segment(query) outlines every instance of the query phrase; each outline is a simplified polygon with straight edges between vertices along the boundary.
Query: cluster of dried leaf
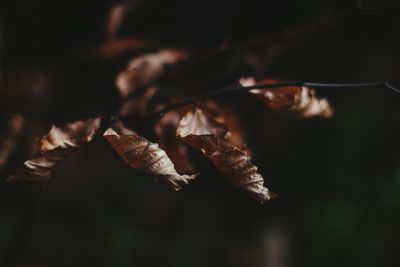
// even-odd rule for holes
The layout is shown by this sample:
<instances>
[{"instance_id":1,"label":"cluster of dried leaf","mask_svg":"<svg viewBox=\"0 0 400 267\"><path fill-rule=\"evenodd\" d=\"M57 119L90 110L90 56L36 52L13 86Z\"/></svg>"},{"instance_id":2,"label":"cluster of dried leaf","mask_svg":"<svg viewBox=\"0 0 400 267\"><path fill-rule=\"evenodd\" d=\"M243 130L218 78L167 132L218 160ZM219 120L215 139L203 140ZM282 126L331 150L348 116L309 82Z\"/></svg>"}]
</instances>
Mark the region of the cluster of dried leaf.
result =
<instances>
[{"instance_id":1,"label":"cluster of dried leaf","mask_svg":"<svg viewBox=\"0 0 400 267\"><path fill-rule=\"evenodd\" d=\"M195 166L190 161L188 146L202 153L228 181L239 188L248 192L253 198L262 203L276 196L264 186L264 178L252 162L250 150L246 146L245 136L235 111L224 107L224 103L208 100L202 100L161 115L154 123L154 128L159 144L151 142L123 124L121 118L128 116L145 114L149 109L158 109L164 107L166 103L157 103L160 81L168 75L168 68L185 63L190 63L192 58L190 53L182 49L170 48L147 52L137 55L128 62L125 69L121 70L115 78L115 84L123 100L118 113L111 115L117 119L111 120L110 126L103 135L122 159L131 167L151 175L162 180L175 190L179 190L184 185L198 176ZM16 174L10 177L8 181L20 181L29 185L46 183L57 165L83 145L90 142L100 128L102 120L98 117L72 122L58 127L52 126L49 132L39 139L34 156L25 162ZM332 111L327 100L317 98L315 91L305 87L286 87L278 89L255 89L250 91L273 111L301 118L318 117L331 117ZM10 118L8 130L0 139L0 168L4 167L9 157L14 151L24 126L24 119L19 115ZM111 40L95 52L107 57L112 57L124 50L146 47L146 43L138 40ZM116 6L112 10L108 27L109 34L112 38L125 13L125 6ZM242 78L238 77L238 82L243 86L273 83L270 79L257 80L251 77ZM169 105L178 99L169 99ZM130 123L135 124L134 118Z\"/></svg>"},{"instance_id":2,"label":"cluster of dried leaf","mask_svg":"<svg viewBox=\"0 0 400 267\"><path fill-rule=\"evenodd\" d=\"M100 125L100 119L96 118L67 124L61 127L52 127L47 135L38 139L38 155L31 159L24 162L24 164L17 175L9 177L8 181L22 181L26 183L45 182L50 178L52 172L57 164L66 158L84 143L90 142Z\"/></svg>"}]
</instances>

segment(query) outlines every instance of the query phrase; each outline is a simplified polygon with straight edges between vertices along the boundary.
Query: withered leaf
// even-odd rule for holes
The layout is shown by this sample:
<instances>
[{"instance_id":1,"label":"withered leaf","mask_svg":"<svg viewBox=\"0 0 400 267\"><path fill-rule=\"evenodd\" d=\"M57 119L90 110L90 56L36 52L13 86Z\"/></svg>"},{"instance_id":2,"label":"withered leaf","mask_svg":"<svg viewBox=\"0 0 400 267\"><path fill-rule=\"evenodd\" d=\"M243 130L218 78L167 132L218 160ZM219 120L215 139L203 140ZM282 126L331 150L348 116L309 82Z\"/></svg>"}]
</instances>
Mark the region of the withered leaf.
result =
<instances>
[{"instance_id":1,"label":"withered leaf","mask_svg":"<svg viewBox=\"0 0 400 267\"><path fill-rule=\"evenodd\" d=\"M188 152L188 148L186 144L176 137L176 127L178 126L180 119L180 115L178 111L170 111L161 118L155 126L155 132L158 138L158 142L161 148L166 151L169 156L174 164L177 171L181 173L194 173L197 171L191 162L190 163Z\"/></svg>"},{"instance_id":2,"label":"withered leaf","mask_svg":"<svg viewBox=\"0 0 400 267\"><path fill-rule=\"evenodd\" d=\"M15 114L9 118L8 123L5 134L0 137L0 171L5 167L9 158L14 152L17 146L18 140L24 131L25 121L23 117L19 114Z\"/></svg>"},{"instance_id":3,"label":"withered leaf","mask_svg":"<svg viewBox=\"0 0 400 267\"><path fill-rule=\"evenodd\" d=\"M287 86L287 87L272 89L254 89L249 92L254 94L269 107L273 110L279 111L305 118L314 117L323 117L328 118L333 115L333 111L327 99L319 99L316 95L316 91L307 87L293 86ZM277 81L266 79L257 82L252 78L245 78L240 80L240 83L244 86L250 86L258 84L256 83L263 84L273 83Z\"/></svg>"},{"instance_id":4,"label":"withered leaf","mask_svg":"<svg viewBox=\"0 0 400 267\"><path fill-rule=\"evenodd\" d=\"M158 176L162 179L175 190L180 190L182 185L187 184L190 180L194 179L197 175L181 175L176 171L173 163L164 150L163 150L155 143L153 143L144 138L139 136L119 123L112 128L107 129L104 135L106 139L126 163L133 168L140 170L146 173Z\"/></svg>"},{"instance_id":5,"label":"withered leaf","mask_svg":"<svg viewBox=\"0 0 400 267\"><path fill-rule=\"evenodd\" d=\"M125 1L120 1L111 7L109 13L106 30L110 38L116 38L120 29L124 24L128 14L133 10L136 8L137 4L138 4L142 1L132 0L129 0Z\"/></svg>"},{"instance_id":6,"label":"withered leaf","mask_svg":"<svg viewBox=\"0 0 400 267\"><path fill-rule=\"evenodd\" d=\"M116 40L110 40L102 44L93 51L92 52L92 56L97 56L101 58L109 58L111 59L116 58L121 55L129 51L133 51L137 50L142 49L147 46L146 42L140 40L134 39L120 39Z\"/></svg>"},{"instance_id":7,"label":"withered leaf","mask_svg":"<svg viewBox=\"0 0 400 267\"><path fill-rule=\"evenodd\" d=\"M194 147L203 150L201 151L207 155L212 155L218 148L218 140L223 139L228 132L226 125L220 123L215 120L204 114L203 110L197 108L192 111L187 112L180 121L176 132L179 137L189 144Z\"/></svg>"},{"instance_id":8,"label":"withered leaf","mask_svg":"<svg viewBox=\"0 0 400 267\"><path fill-rule=\"evenodd\" d=\"M60 127L53 126L47 135L38 140L38 155L31 160L25 161L24 165L20 170L18 174L9 178L9 181L20 181L28 183L36 182L43 183L49 179L56 165L66 158L79 147L84 143L90 142L100 125L100 117L83 121L78 121L66 124Z\"/></svg>"},{"instance_id":9,"label":"withered leaf","mask_svg":"<svg viewBox=\"0 0 400 267\"><path fill-rule=\"evenodd\" d=\"M126 116L134 114L141 114L145 113L146 109L147 109L150 102L154 96L158 91L158 87L154 86L151 86L139 94L135 97L127 100L128 101L123 102L119 110L118 114L121 116Z\"/></svg>"},{"instance_id":10,"label":"withered leaf","mask_svg":"<svg viewBox=\"0 0 400 267\"><path fill-rule=\"evenodd\" d=\"M224 139L228 140L230 144L249 154L251 154L251 152L244 141L246 138L246 132L242 125L240 115L236 109L224 102L213 100L203 101L202 106L209 112L211 112L216 121L221 123L225 129L225 134ZM229 125L229 132L226 126Z\"/></svg>"},{"instance_id":11,"label":"withered leaf","mask_svg":"<svg viewBox=\"0 0 400 267\"><path fill-rule=\"evenodd\" d=\"M177 130L177 135L196 149L200 149L219 171L233 184L239 188L248 192L258 201L262 203L276 196L276 194L272 193L263 185L264 179L258 171L258 167L251 163L251 158L246 152L242 151L227 141L228 134L227 127L222 123L216 121L213 117L208 115L197 107L194 111L190 111L182 118Z\"/></svg>"},{"instance_id":12,"label":"withered leaf","mask_svg":"<svg viewBox=\"0 0 400 267\"><path fill-rule=\"evenodd\" d=\"M244 152L226 143L225 146L220 146L220 149L210 157L211 161L222 174L234 185L248 192L258 201L262 203L271 199L277 196L275 193L269 191L264 185L264 177L258 172L258 167L251 163L251 157Z\"/></svg>"},{"instance_id":13,"label":"withered leaf","mask_svg":"<svg viewBox=\"0 0 400 267\"><path fill-rule=\"evenodd\" d=\"M166 65L172 65L188 57L187 53L181 50L175 49L166 49L156 52L142 55L131 60L128 64L126 69L119 73L116 79L116 84L123 98L139 90L154 84L163 76Z\"/></svg>"},{"instance_id":14,"label":"withered leaf","mask_svg":"<svg viewBox=\"0 0 400 267\"><path fill-rule=\"evenodd\" d=\"M110 11L109 18L107 26L107 33L111 36L109 37L114 37L116 34L125 18L126 14L130 7L127 3L121 3L123 4L118 4L113 6Z\"/></svg>"}]
</instances>

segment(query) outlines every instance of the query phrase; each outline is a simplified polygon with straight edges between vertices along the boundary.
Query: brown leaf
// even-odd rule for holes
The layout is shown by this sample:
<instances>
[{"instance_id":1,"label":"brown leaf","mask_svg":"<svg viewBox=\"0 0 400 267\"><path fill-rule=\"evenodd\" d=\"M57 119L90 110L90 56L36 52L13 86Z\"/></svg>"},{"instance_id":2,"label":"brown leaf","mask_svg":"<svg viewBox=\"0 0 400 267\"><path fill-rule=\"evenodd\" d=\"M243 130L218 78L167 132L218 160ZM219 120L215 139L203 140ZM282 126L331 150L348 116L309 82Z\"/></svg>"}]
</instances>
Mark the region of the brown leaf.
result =
<instances>
[{"instance_id":1,"label":"brown leaf","mask_svg":"<svg viewBox=\"0 0 400 267\"><path fill-rule=\"evenodd\" d=\"M217 121L211 116L197 108L197 109L188 112L181 120L177 130L177 135L196 149L200 149L219 171L234 185L248 192L257 200L262 203L276 196L276 195L263 186L264 180L259 172L257 167L251 163L250 157L246 152L242 151L227 141L228 133L225 125Z\"/></svg>"},{"instance_id":2,"label":"brown leaf","mask_svg":"<svg viewBox=\"0 0 400 267\"><path fill-rule=\"evenodd\" d=\"M197 108L192 111L187 112L182 118L176 131L177 135L190 145L194 147L203 150L201 151L207 155L212 155L218 148L218 140L224 138L228 131L227 127L223 124L218 122L205 114L201 109Z\"/></svg>"},{"instance_id":3,"label":"brown leaf","mask_svg":"<svg viewBox=\"0 0 400 267\"><path fill-rule=\"evenodd\" d=\"M25 162L18 174L9 178L9 181L20 181L30 183L34 182L43 183L49 179L56 165L66 158L79 147L84 143L90 142L100 125L100 118L95 118L93 119L89 119L85 121L78 121L71 123L69 123L61 127L57 127L53 126L47 135L39 139L38 142L39 149L38 150L39 156Z\"/></svg>"},{"instance_id":4,"label":"brown leaf","mask_svg":"<svg viewBox=\"0 0 400 267\"><path fill-rule=\"evenodd\" d=\"M273 110L279 111L305 118L312 117L323 117L328 118L333 115L333 111L330 106L328 101L325 99L321 99L317 98L315 90L306 87L292 86L287 86L287 87L272 89L254 89L249 92L254 94L269 107ZM240 80L240 83L244 86L250 86L258 84L262 84L275 83L276 81L265 79L257 82L252 78L245 78Z\"/></svg>"},{"instance_id":5,"label":"brown leaf","mask_svg":"<svg viewBox=\"0 0 400 267\"><path fill-rule=\"evenodd\" d=\"M243 151L246 151L246 153L251 154L251 152L247 146L244 140L246 139L246 134L245 130L242 126L242 123L240 119L240 115L236 109L226 103L219 101L213 100L209 100L202 103L207 111L212 113L213 116L217 122L221 122L224 125L229 125L229 131L226 132L224 137L229 143Z\"/></svg>"},{"instance_id":6,"label":"brown leaf","mask_svg":"<svg viewBox=\"0 0 400 267\"><path fill-rule=\"evenodd\" d=\"M170 186L175 190L180 190L182 185L187 184L190 180L194 179L197 175L180 175L175 169L173 163L167 155L165 151L160 148L158 144L152 143L146 139L141 137L121 124L117 124L112 128L107 129L104 135L106 139L117 152L122 159L130 166L133 168L138 169L146 173L158 176L161 178Z\"/></svg>"},{"instance_id":7,"label":"brown leaf","mask_svg":"<svg viewBox=\"0 0 400 267\"><path fill-rule=\"evenodd\" d=\"M225 144L214 154L210 158L211 161L222 174L233 184L237 187L249 192L253 198L262 203L271 199L277 196L276 194L269 191L264 185L264 177L258 172L258 167L251 163L251 157L244 152L229 144Z\"/></svg>"},{"instance_id":8,"label":"brown leaf","mask_svg":"<svg viewBox=\"0 0 400 267\"><path fill-rule=\"evenodd\" d=\"M109 37L114 37L119 29L125 18L127 12L129 11L130 7L131 6L126 3L120 3L122 4L117 4L112 7L110 11L109 18L107 26L107 33L111 36Z\"/></svg>"},{"instance_id":9,"label":"brown leaf","mask_svg":"<svg viewBox=\"0 0 400 267\"><path fill-rule=\"evenodd\" d=\"M180 115L178 111L169 111L163 118L159 120L155 127L155 132L158 138L160 147L168 154L174 164L177 171L181 173L194 173L197 171L191 162L190 162L188 154L188 148L186 144L176 137L176 129L179 123L180 119Z\"/></svg>"},{"instance_id":10,"label":"brown leaf","mask_svg":"<svg viewBox=\"0 0 400 267\"><path fill-rule=\"evenodd\" d=\"M127 15L135 9L140 1L134 0L126 0L128 1L123 1L120 3L118 3L111 7L107 23L106 31L110 38L114 38L118 35L118 31L119 31L121 27L125 22Z\"/></svg>"},{"instance_id":11,"label":"brown leaf","mask_svg":"<svg viewBox=\"0 0 400 267\"><path fill-rule=\"evenodd\" d=\"M165 49L160 51L142 55L131 60L128 64L126 69L119 73L116 80L117 86L123 98L139 90L154 84L163 76L166 65L174 64L186 58L187 58L187 53L181 50L173 49Z\"/></svg>"},{"instance_id":12,"label":"brown leaf","mask_svg":"<svg viewBox=\"0 0 400 267\"><path fill-rule=\"evenodd\" d=\"M148 88L135 97L128 100L122 103L122 105L118 113L121 116L126 116L134 114L141 114L145 113L145 112L148 107L149 103L156 93L157 93L158 89L156 86L153 86Z\"/></svg>"},{"instance_id":13,"label":"brown leaf","mask_svg":"<svg viewBox=\"0 0 400 267\"><path fill-rule=\"evenodd\" d=\"M94 56L97 56L101 58L111 58L109 59L115 58L127 52L141 49L147 46L146 42L140 40L134 39L119 39L117 40L110 40L102 44L93 51L90 53Z\"/></svg>"},{"instance_id":14,"label":"brown leaf","mask_svg":"<svg viewBox=\"0 0 400 267\"><path fill-rule=\"evenodd\" d=\"M8 121L8 125L6 129L6 133L0 138L0 172L5 166L9 158L15 151L17 147L18 140L24 132L25 124L25 120L21 115L17 114L10 117Z\"/></svg>"}]
</instances>

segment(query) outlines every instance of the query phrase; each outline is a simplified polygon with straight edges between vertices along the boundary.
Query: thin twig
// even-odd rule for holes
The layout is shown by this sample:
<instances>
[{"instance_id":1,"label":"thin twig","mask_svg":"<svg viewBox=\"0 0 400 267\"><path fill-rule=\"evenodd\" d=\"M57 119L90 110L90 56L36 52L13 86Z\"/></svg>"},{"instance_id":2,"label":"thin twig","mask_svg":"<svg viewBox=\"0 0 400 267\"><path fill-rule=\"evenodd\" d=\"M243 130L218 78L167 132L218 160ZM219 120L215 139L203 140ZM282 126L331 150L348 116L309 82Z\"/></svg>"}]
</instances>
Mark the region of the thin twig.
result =
<instances>
[{"instance_id":1,"label":"thin twig","mask_svg":"<svg viewBox=\"0 0 400 267\"><path fill-rule=\"evenodd\" d=\"M227 87L204 93L190 97L180 102L175 103L168 106L157 111L149 113L143 115L147 117L152 117L155 119L159 119L163 117L168 112L193 103L203 100L208 99L219 96L224 95L235 93L241 93L249 91L253 89L272 89L270 90L291 86L303 86L315 88L362 88L384 86L400 94L400 90L391 84L387 81L379 81L363 83L326 83L304 82L294 81L296 82L282 82L266 84L261 84L250 86L241 86L239 85ZM132 118L132 116L124 116L119 118L125 120Z\"/></svg>"},{"instance_id":2,"label":"thin twig","mask_svg":"<svg viewBox=\"0 0 400 267\"><path fill-rule=\"evenodd\" d=\"M302 86L318 88L357 88L370 87L387 86L386 83L388 82L384 81L375 81L377 82L359 83L341 83L337 84L331 83L322 83L304 82L302 85Z\"/></svg>"},{"instance_id":3,"label":"thin twig","mask_svg":"<svg viewBox=\"0 0 400 267\"><path fill-rule=\"evenodd\" d=\"M391 84L389 81L385 81L384 84L386 87L392 90L397 93L400 93L400 89Z\"/></svg>"},{"instance_id":4,"label":"thin twig","mask_svg":"<svg viewBox=\"0 0 400 267\"><path fill-rule=\"evenodd\" d=\"M396 2L397 0L388 1L381 3L364 3L364 0L359 0L357 6L357 8L362 9L371 9L369 10L378 9L384 9L400 7L400 4Z\"/></svg>"},{"instance_id":5,"label":"thin twig","mask_svg":"<svg viewBox=\"0 0 400 267\"><path fill-rule=\"evenodd\" d=\"M269 89L280 88L290 86L301 86L302 83L298 82L280 82L282 83L269 84L249 86L244 87L244 86L237 85L223 88L197 95L190 97L186 99L181 102L176 103L166 107L154 113L154 116L158 116L163 117L166 113L170 111L202 100L211 98L226 94L237 93L245 92L254 89ZM149 115L152 116L153 113Z\"/></svg>"}]
</instances>

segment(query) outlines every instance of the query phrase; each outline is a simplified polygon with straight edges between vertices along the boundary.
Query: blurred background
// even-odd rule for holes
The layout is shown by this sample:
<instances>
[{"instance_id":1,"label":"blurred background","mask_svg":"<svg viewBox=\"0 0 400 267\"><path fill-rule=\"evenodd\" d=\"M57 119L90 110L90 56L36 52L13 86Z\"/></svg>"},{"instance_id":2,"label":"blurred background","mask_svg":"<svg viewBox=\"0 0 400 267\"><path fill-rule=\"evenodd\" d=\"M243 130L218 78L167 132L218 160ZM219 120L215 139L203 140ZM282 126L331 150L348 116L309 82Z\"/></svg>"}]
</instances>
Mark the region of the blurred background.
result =
<instances>
[{"instance_id":1,"label":"blurred background","mask_svg":"<svg viewBox=\"0 0 400 267\"><path fill-rule=\"evenodd\" d=\"M8 169L3 171L0 183L0 266L7 266L204 266L259 267L322 266L399 266L400 224L400 95L383 87L370 88L324 89L317 93L329 99L336 113L332 119L295 120L276 116L251 96L229 97L230 103L238 108L249 146L254 154L253 160L266 178L266 185L280 197L261 205L230 184L205 160L194 153L193 158L202 174L178 193L126 166L99 134L94 140L58 166L45 192L31 194L19 184L9 184L4 181L26 153L21 147ZM189 49L203 58L183 75L166 82L180 88L181 94L206 86L211 89L229 84L240 75L256 73L283 80L302 80L318 82L347 82L389 80L400 80L400 8L395 1L303 0L260 1L224 0L215 1L159 0L127 1L129 7L120 26L112 34L112 38L133 38L148 41L155 47L181 47ZM94 2L80 1L19 0L0 2L0 119L16 111L31 114L38 124L59 123L96 114L109 114L117 109L120 100L115 85L115 76L133 55L129 53L105 58L87 55L111 36L107 29L110 10L123 2L104 0Z\"/></svg>"}]
</instances>

